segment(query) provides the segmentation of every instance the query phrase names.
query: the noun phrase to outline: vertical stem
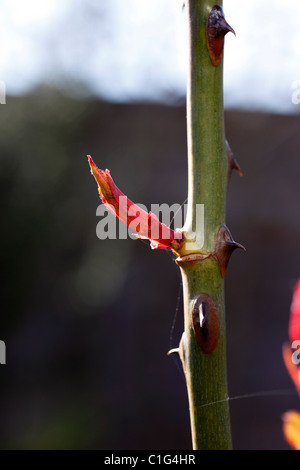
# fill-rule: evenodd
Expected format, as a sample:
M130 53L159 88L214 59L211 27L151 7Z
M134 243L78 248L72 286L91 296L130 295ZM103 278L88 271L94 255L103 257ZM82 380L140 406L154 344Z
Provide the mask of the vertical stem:
M224 284L219 265L214 257L210 255L207 259L180 263L183 282L184 300L185 331L182 344L184 358L183 362L188 391L193 449L231 449L231 438L227 386L225 330ZM187 91L188 164L189 172L188 207L187 221L184 228L187 236L192 233L196 226L196 204L204 204L204 241L202 246L196 247L196 252L205 255L214 252L218 232L221 225L225 223L225 209L228 166L224 132L223 89L223 63L217 66L213 65L209 56L206 40L206 25L209 12L215 4L215 0L186 0L189 25L190 62ZM191 309L194 300L201 292L211 296L217 307L220 324L219 341L215 350L210 354L203 353L197 343L192 325Z

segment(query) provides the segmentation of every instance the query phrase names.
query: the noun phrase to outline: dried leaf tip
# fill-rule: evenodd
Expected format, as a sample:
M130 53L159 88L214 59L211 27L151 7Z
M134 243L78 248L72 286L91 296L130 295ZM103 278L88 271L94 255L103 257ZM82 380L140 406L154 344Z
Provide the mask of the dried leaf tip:
M229 230L226 225L222 225L219 230L218 234L215 248L214 255L219 265L222 277L224 277L226 272L227 266L229 262L231 256L234 250L238 248L243 249L245 252L246 250L244 246L234 241L232 236Z
M226 22L224 15L223 10L221 6L215 5L211 10L208 16L206 28L206 35L207 45L209 53L210 58L214 66L218 66L221 62L223 55L224 41L224 37L228 32L232 32L236 36L234 29Z

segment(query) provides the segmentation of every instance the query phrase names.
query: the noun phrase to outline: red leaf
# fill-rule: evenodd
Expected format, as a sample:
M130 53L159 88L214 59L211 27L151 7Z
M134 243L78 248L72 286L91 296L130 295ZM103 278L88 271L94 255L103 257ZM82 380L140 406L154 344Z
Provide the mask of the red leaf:
M99 193L101 200L112 213L128 226L133 226L137 233L134 235L138 238L147 239L151 241L151 248L168 248L173 250L176 254L182 246L184 241L182 232L172 230L158 220L155 214L145 211L135 204L123 194L115 184L108 170L103 171L96 166L89 154L88 156L91 171L98 185Z

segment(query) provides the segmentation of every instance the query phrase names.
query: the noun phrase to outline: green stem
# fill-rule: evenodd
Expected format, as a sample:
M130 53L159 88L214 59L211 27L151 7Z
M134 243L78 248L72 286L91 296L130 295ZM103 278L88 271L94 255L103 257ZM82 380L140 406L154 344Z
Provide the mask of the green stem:
M180 263L183 281L185 329L182 344L184 358L183 362L187 385L193 445L193 449L231 449L230 423L227 387L225 329L224 284L219 265L214 256L209 256L207 259ZM187 91L188 166L189 170L188 205L187 221L184 228L187 236L191 235L196 229L196 207L200 204L204 204L204 238L202 246L195 244L192 252L206 255L214 252L218 232L221 225L225 223L225 210L228 164L224 133L223 84L223 64L216 66L211 63L206 42L206 25L209 12L215 4L215 0L186 0L190 35L190 64ZM220 325L219 340L217 347L211 354L204 354L197 343L192 325L192 317L191 313L193 302L200 293L205 293L211 296L217 307ZM181 250L182 262L188 251Z

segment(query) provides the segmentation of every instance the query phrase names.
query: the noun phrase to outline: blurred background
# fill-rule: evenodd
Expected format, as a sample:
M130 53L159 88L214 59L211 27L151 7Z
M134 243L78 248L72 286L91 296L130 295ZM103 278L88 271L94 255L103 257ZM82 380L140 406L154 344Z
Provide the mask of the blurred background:
M103 449L110 450L145 449L191 449L187 398L184 378L179 360L166 354L170 348L177 347L183 330L183 318L180 273L172 255L163 250L151 251L148 242L128 240L100 240L96 237L98 194L85 157L90 153L99 167L110 169L116 183L130 198L145 205L186 202L187 184L185 87L187 59L186 16L181 0L122 1L68 0L37 1L3 0L0 21L0 80L6 91L6 104L0 104L0 180L2 224L1 236L1 298L0 339L6 342L8 364L0 366L0 449ZM244 4L235 0L223 0L226 18L238 35L227 36L224 69L226 136L245 176L233 174L229 189L227 223L235 239L247 247L247 253L234 253L226 277L228 375L234 449L289 449L282 436L281 414L290 409L300 410L300 402L282 362L281 344L288 339L289 308L294 284L300 274L299 158L300 138L300 94L299 3L295 0L262 0Z

